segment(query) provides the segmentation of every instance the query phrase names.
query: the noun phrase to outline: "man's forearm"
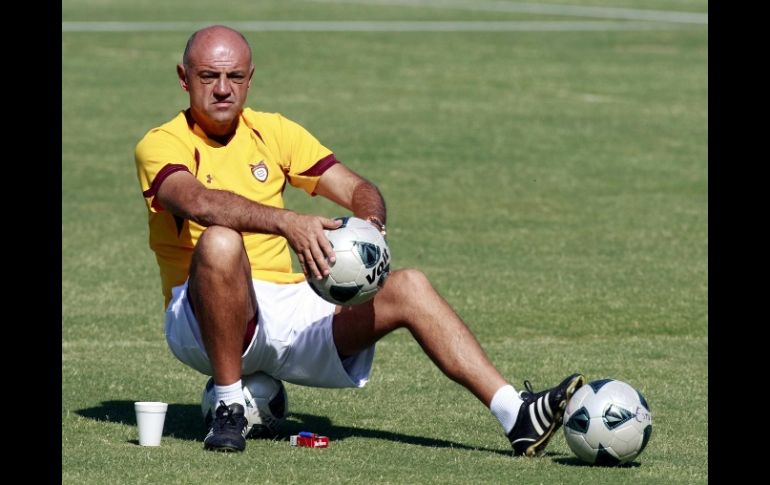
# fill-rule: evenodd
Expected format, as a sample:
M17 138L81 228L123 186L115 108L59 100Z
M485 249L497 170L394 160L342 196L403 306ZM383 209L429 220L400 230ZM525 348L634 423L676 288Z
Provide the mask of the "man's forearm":
M208 189L201 193L196 204L196 210L194 214L187 214L186 217L205 227L216 225L227 227L242 232L256 232L282 235L288 219L293 213L285 209L277 208L254 202L239 195L224 190Z
M356 216L361 218L374 217L379 220L382 224L386 224L386 209L384 199L376 186L368 182L363 182L358 184L353 192L352 201L352 211Z

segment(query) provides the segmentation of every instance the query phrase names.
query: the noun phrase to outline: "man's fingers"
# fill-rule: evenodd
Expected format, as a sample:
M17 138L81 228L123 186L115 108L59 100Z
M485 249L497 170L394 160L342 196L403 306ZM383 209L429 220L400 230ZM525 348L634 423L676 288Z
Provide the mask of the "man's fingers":
M324 218L321 218L321 222L324 228L327 229L335 229L339 228L342 224L342 221L340 220Z
M329 263L333 263L337 260L334 252L333 247L329 241L324 235L319 241L319 246L325 260Z
M316 263L310 250L306 250L305 257L307 272L307 277L312 277L316 279L321 279L322 275Z
M326 257L325 252L318 245L314 245L311 250L313 259L318 270L322 276L327 276L330 272L329 266ZM327 246L329 241L326 241Z
M342 221L316 216L309 216L301 219L306 225L300 225L296 226L297 231L295 236L287 236L296 252L301 266L306 277L320 279L329 274L330 270L329 264L335 262L336 258L333 247L324 233L324 229L334 230L342 226Z

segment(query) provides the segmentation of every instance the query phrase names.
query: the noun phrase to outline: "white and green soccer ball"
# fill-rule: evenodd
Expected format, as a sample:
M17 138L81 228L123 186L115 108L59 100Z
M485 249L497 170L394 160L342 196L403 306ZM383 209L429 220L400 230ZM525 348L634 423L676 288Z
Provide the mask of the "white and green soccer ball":
M288 398L283 382L261 372L247 375L242 377L243 390L246 403L245 416L248 422L247 429L247 437L272 437L277 434L281 426L285 421L288 414ZM214 417L217 406L213 378L209 378L202 392L201 409L206 429L209 428Z
M320 280L309 278L308 282L313 290L322 298L332 303L347 306L360 304L374 297L384 283L390 272L390 250L381 232L368 222L356 217L341 217L343 224L338 229L324 231L335 252L336 261L330 264L330 274Z
M627 383L612 379L603 379L590 382L578 389L568 403L563 416L564 432L568 445L577 457L590 464L612 466L632 461L644 450L648 443L652 432L652 416L646 400L639 391Z

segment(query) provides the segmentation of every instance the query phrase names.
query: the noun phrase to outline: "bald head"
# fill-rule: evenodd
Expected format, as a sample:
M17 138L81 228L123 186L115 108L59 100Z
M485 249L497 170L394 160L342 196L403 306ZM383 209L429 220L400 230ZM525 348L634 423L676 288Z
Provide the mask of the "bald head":
M251 64L252 54L250 46L245 37L238 31L222 25L212 25L199 30L193 33L188 40L184 52L182 62L185 67L190 68L197 58L197 53L203 49L210 49L220 46L228 48L237 52L242 51L247 52L248 58L248 63Z
M215 24L195 32L188 41L181 64L177 64L177 73L181 87L189 93L191 114L196 123L210 136L222 137L229 136L237 128L240 115L247 97L254 71L250 46L242 34L230 28Z

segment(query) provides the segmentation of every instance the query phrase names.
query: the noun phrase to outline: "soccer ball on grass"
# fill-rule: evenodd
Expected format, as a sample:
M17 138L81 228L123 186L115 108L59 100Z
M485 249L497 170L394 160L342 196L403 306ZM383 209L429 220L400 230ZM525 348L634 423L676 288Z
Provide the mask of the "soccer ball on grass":
M371 223L355 217L341 217L342 226L336 229L324 231L335 252L336 261L330 264L330 274L320 280L309 278L308 282L313 290L322 298L332 303L348 306L362 303L374 297L384 283L390 271L390 251L382 234Z
M246 376L242 377L243 390L246 403L245 415L248 421L246 437L272 437L276 435L288 414L288 400L286 391L282 382L262 372L257 372ZM201 405L201 409L206 429L210 427L218 405L214 390L214 378L209 378L203 391Z
M590 382L578 389L568 403L563 416L564 432L566 440L571 450L582 460L592 464L612 466L632 461L642 452L648 443L652 430L652 416L646 400L636 389L624 382L612 379L603 379Z

